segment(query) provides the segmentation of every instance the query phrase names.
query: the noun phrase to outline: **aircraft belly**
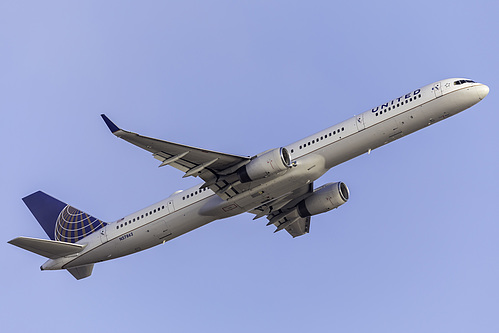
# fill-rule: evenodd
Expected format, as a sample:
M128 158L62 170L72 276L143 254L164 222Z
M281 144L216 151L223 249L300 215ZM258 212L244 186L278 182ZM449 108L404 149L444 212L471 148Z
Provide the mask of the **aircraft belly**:
M209 216L204 216L199 213L199 211L202 206L200 203L196 203L192 209L179 210L179 211L174 213L169 220L170 231L168 234L172 233L166 238L161 239L166 241L177 237L188 232L198 228L215 220L216 218Z
M461 89L463 90L454 91L450 93L446 94L430 103L423 108L428 121L428 125L435 123L458 113L476 104L479 100L474 92L467 89Z
M456 114L477 103L478 99L474 95L464 91L456 91L410 110L395 116L384 121L370 126L361 131L356 133L322 149L320 153L326 157L326 168L331 168L369 151L377 148L446 118Z
M362 154L366 153L370 150L377 148L395 139L393 135L397 136L397 132L399 131L397 123L394 119L390 119L382 123L371 126L360 132L356 133L322 149L321 152L326 158L326 167L328 169L347 161Z
M153 237L147 231L144 225L143 227L130 231L122 236L111 239L107 242L95 247L80 255L65 266L64 268L74 267L113 259L128 255L133 253L138 252L159 244L160 242Z

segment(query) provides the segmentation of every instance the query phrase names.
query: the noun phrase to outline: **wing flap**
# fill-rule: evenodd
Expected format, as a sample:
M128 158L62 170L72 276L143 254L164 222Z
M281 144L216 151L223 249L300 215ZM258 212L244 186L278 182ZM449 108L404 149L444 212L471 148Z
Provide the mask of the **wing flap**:
M310 224L311 218L309 217L305 217L307 218L301 218L296 221L289 226L284 229L294 238L308 233L309 233L310 228Z
M279 211L287 210L293 207L313 192L313 182L296 189L291 192L264 204L248 212L256 215L254 218L254 220L262 217L266 215L273 215L268 217L269 220L277 215Z
M300 218L296 210L296 205L310 195L313 191L313 183L310 183L294 190L290 193L265 204L250 211L250 213L256 214L254 220L266 215L268 220L267 226L274 225L276 226L275 233L284 229L294 238L309 233L311 217Z
M25 237L18 237L7 242L18 247L45 257L50 259L54 259L78 253L82 251L86 246L79 244L57 241Z

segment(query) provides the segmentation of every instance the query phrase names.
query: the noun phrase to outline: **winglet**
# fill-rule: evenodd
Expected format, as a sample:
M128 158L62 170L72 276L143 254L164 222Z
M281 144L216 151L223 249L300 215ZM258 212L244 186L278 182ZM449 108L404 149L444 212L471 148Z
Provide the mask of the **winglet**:
M117 127L105 114L101 114L101 116L112 133L114 133L120 130L121 129Z

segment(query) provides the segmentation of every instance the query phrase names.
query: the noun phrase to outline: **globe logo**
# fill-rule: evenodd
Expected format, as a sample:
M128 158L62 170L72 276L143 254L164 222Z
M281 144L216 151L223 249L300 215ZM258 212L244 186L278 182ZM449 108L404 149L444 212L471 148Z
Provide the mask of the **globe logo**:
M105 223L98 219L91 216L86 213L71 206L67 205L60 213L57 219L55 230L55 239L59 241L74 243L105 226Z

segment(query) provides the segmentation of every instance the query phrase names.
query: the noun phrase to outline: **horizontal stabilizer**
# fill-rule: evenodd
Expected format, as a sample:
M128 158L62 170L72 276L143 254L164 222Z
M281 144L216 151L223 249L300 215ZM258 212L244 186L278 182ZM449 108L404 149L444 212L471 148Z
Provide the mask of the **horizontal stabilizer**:
M41 239L25 237L18 237L7 242L19 247L42 256L46 257L50 259L54 259L78 253L82 251L85 247L85 245L78 244L65 242Z
M93 270L94 264L90 264L82 266L67 269L69 272L70 273L78 280L88 277L91 275Z

